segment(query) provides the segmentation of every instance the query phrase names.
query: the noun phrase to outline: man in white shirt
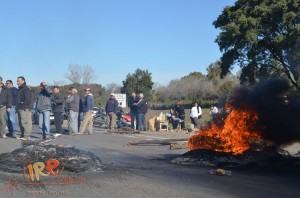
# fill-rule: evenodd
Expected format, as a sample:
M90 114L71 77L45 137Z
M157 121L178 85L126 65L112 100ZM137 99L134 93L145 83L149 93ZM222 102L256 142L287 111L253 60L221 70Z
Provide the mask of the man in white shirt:
M190 113L191 123L194 124L194 128L200 129L199 117L202 115L202 111L200 105L199 107L197 100L196 102L195 100L194 105L191 109Z

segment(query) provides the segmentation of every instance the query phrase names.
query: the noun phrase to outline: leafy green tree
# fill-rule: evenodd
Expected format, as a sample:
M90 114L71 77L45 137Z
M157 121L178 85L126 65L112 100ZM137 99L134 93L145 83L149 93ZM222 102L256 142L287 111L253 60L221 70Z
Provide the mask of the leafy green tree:
M217 80L220 78L221 70L222 72L221 67L221 62L219 61L215 61L217 62L212 63L208 66L206 70L207 70L207 77L209 80L213 80L213 81L216 85Z
M222 13L213 24L217 28L221 29L221 32L216 39L221 51L223 52L221 59L222 77L232 69L233 65L240 65L241 69L241 74L240 78L241 82L256 83L259 79L271 76L280 76L284 75L291 83L295 88L300 89L299 69L300 29L300 0L237 0L234 5L225 7Z
M228 97L232 92L234 88L234 83L231 81L227 81L220 86L218 91L219 95L223 96L227 96Z
M153 75L147 70L136 69L135 73L131 74L127 74L126 79L122 81L123 85L121 88L121 92L126 94L129 96L133 91L137 93L143 93L146 97L150 97L151 95L151 91L154 83L153 83L151 75Z
M192 72L188 75L181 78L181 80L192 78L197 78L195 79L203 78L206 76L200 72L195 72L197 71L193 72Z

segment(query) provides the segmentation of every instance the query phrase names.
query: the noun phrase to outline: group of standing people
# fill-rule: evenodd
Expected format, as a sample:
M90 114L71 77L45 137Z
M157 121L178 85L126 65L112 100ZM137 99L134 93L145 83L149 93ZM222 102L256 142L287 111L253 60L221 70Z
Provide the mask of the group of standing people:
M13 86L13 82L11 80L7 80L5 86L2 77L0 77L0 138L6 138L7 136L15 138L15 133L17 125L17 116L18 118L21 134L19 138L22 139L28 139L32 130L32 114L33 98L33 94L30 89L26 84L25 78L22 76L18 76L17 81L18 89ZM8 132L6 135L6 125L8 128Z
M132 92L131 97L129 97L128 102L128 107L130 108L131 124L131 128L134 129L138 130L145 131L147 130L146 115L148 111L148 103L145 98L143 93L140 93L138 98L135 92Z
M88 134L92 134L93 130L93 121L92 116L94 104L94 100L90 88L85 88L84 101L82 102L76 88L69 88L69 94L66 99L60 91L59 87L55 86L53 90L44 82L40 83L40 91L36 96L29 86L27 85L24 77L20 75L17 79L18 88L14 87L12 80L7 80L5 86L2 78L0 75L0 138L10 137L25 140L29 140L32 130L32 109L35 107L39 117L39 127L42 133L42 138L45 140L49 138L50 134L50 114L52 110L54 114L54 122L57 134L62 134L62 129L63 113L65 110L68 114L68 134L74 134L75 135L83 134L87 128ZM18 119L21 133L19 137L15 135L17 124ZM84 116L82 123L80 124L80 112L83 112ZM8 129L8 133L6 135L6 125Z

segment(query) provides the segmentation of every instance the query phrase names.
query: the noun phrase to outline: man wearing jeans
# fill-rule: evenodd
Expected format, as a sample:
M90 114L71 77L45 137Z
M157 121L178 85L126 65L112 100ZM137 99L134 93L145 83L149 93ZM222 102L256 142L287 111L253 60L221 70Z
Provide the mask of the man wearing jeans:
M148 108L148 104L144 98L143 92L139 94L140 99L138 103L134 103L133 105L136 105L138 108L138 127L140 131L144 130L145 131L147 130L146 123L146 115Z
M10 90L5 86L4 85L2 81L2 77L0 75L0 138L6 138L6 133L5 129L6 125L6 113L7 111L10 112L12 103L12 98Z
M47 85L44 81L40 85L41 90L37 97L37 105L36 107L38 111L39 115L39 127L42 133L43 139L45 140L48 138L46 137L50 135L50 121L51 103L51 97L52 91Z
M12 138L16 138L15 134L17 121L16 116L16 107L15 109L17 93L18 92L17 88L13 86L13 82L11 80L7 80L6 83L6 87L10 90L12 97L12 105L10 111L7 111L7 114L6 119L8 128L8 132L7 136Z
M138 103L139 100L138 97L137 97L135 92L132 92L131 96L128 100L128 105L130 109L131 123L131 128L133 129L137 129L138 131L138 107L135 105L132 104L137 103ZM135 119L136 121L136 127L135 124Z

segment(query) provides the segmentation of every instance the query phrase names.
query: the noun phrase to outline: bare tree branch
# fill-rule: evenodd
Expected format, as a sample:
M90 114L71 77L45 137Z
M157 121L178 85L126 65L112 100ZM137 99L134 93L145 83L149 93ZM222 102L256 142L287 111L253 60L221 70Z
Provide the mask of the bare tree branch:
M81 67L78 65L74 64L70 64L68 70L66 74L66 78L74 84L80 84L81 82L82 74Z
M86 65L85 65L82 70L82 82L84 85L91 84L96 78L95 70L90 66Z

